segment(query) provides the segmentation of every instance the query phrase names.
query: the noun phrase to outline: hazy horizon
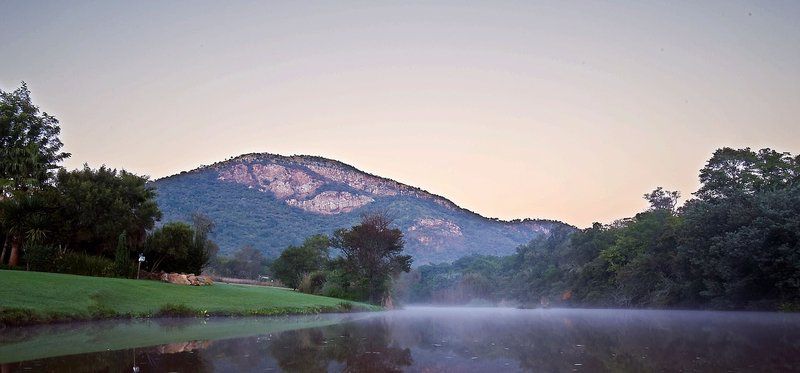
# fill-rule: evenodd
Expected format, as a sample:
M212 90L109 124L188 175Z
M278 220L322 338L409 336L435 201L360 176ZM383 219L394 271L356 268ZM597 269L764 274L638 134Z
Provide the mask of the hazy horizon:
M685 201L698 186L697 173L715 149L723 146L761 148L800 153L800 2L717 1L704 3L500 2L377 3L373 2L324 3L104 2L7 2L0 5L0 89L8 91L26 81L38 106L61 120L63 148L74 155L64 164L69 168L106 165L158 178L251 152L316 155L341 161L364 171L409 184L448 198L460 206L489 217L558 219L581 227L631 216L647 206L640 196L658 186L682 192Z

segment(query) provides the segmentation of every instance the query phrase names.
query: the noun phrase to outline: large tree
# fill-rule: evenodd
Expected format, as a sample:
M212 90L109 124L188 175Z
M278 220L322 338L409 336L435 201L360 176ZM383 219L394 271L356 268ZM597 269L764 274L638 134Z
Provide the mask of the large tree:
M281 281L284 285L296 289L304 275L323 269L327 262L328 258L328 249L330 242L327 236L323 235L315 235L306 239L300 247L292 246L283 251L279 257L271 265L275 277Z
M192 250L193 240L195 233L188 224L181 222L169 222L156 229L146 239L144 252L149 263L149 268L151 272L155 272L159 270L163 270L167 272L188 272L186 269L188 259Z
M32 103L30 92L24 82L19 88L12 92L7 92L0 90L0 188L3 195L14 191L23 191L41 186L51 177L53 170L58 168L57 163L69 157L70 153L60 152L63 145L59 139L60 129L58 120L45 112L41 112L39 108Z
M410 271L412 259L411 255L402 255L403 245L403 234L399 229L390 227L391 220L384 214L377 213L364 215L360 224L348 229L340 229L335 232L332 241L332 246L339 249L342 254L341 266L349 275L365 287L370 302L378 303L386 296L389 289L391 278L402 272Z
M0 91L0 234L3 238L3 248L0 254L0 264L5 260L6 252L10 249L8 265L12 267L18 265L26 241L42 240L45 236L44 220L48 216L43 202L44 196L38 195L52 175L52 170L58 168L57 163L71 155L60 151L63 145L59 139L60 128L55 118L41 111L31 100L30 92L24 82L19 88L12 92Z
M147 231L153 228L155 224L161 217L155 198L155 191L147 184L147 178L124 171L119 171L102 166L95 171L84 165L83 169L71 171L61 169L56 176L56 190L58 194L58 207L56 214L60 222L56 228L64 244L71 249L80 249L95 254L110 254L116 246L118 235L125 231L132 246L137 247L144 241Z
M187 270L193 273L200 274L209 264L219 251L218 245L208 237L213 231L215 224L211 218L205 214L200 212L196 212L191 215L192 225L194 233L194 237L187 261Z
M780 152L767 148L754 152L750 148L736 149L725 147L715 151L699 175L702 186L695 194L701 200L723 199L751 195L758 192L785 188L800 183L800 155L792 157L790 153Z

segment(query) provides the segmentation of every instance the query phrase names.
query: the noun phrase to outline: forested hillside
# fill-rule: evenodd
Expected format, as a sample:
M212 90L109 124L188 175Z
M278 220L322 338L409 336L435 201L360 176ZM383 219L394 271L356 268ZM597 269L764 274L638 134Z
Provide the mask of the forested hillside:
M503 300L530 306L559 305L602 307L655 307L800 310L800 157L767 149L759 150L722 148L716 151L700 173L701 188L682 207L676 208L679 194L659 188L644 196L650 203L650 208L632 217L607 224L596 223L591 227L576 232L559 228L520 247L510 257L470 256L449 264L422 266L403 279L401 292L412 302L429 302L462 303L477 299L495 302Z

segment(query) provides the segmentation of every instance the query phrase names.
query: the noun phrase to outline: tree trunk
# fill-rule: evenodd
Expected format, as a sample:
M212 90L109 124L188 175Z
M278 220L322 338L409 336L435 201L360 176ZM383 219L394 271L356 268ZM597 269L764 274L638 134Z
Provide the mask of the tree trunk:
M18 239L12 239L11 248L11 250L8 264L10 268L16 267L19 263L19 248L20 244Z
M0 265L3 265L7 250L9 238L10 237L6 236L4 242L2 250L2 253L0 253Z

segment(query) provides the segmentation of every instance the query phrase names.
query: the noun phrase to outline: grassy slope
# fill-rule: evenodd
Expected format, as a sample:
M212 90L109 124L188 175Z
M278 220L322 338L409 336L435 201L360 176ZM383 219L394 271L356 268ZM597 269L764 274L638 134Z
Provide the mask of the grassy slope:
M217 314L259 315L298 313L312 313L338 310L343 300L305 294L282 289L242 285L217 284L201 287L177 285L152 281L92 277L47 273L0 270L0 309L22 309L46 318L90 318L119 315L144 316L155 315L164 305L184 305L194 310ZM370 309L378 308L352 302L354 306Z

